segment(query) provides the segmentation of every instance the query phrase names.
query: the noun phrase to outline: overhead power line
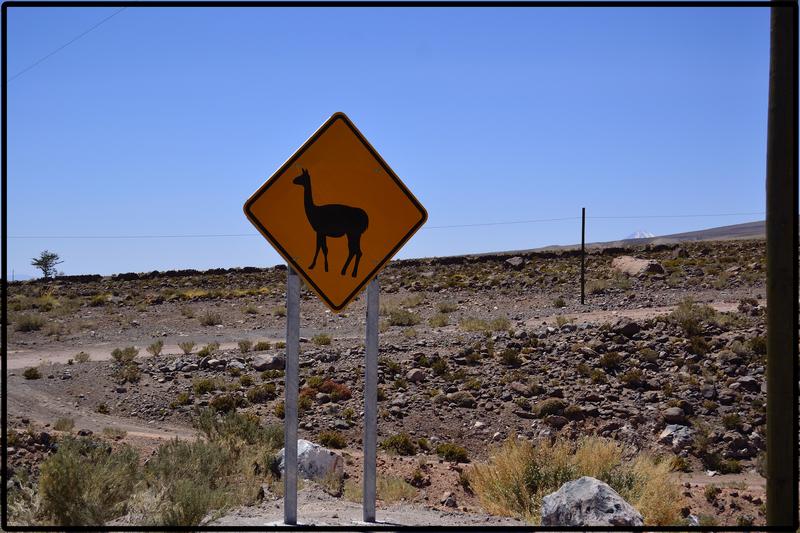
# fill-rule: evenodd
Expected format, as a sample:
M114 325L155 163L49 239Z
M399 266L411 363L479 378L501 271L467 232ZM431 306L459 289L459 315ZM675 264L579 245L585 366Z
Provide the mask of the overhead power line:
M8 236L9 239L167 239L190 238L223 238L246 237L257 237L258 233L250 232L248 233L206 234L150 234L128 235L18 235ZM497 226L575 220L580 220L580 216L555 218L507 221L429 226L424 226L421 230ZM693 218L710 217L765 215L761 212L749 212L706 214L651 215L636 215L602 216L587 217L587 219L600 219L604 220L619 219Z
M103 24L126 9L128 8L125 6L117 10L93 25L68 41L40 58L18 72L9 78L6 83L10 83L23 74L34 68L43 62L96 29Z

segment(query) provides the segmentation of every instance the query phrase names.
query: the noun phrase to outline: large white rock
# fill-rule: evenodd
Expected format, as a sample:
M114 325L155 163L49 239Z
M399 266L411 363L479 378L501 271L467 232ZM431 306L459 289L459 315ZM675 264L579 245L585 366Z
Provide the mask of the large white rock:
M297 443L298 455L298 475L307 479L321 479L326 477L329 473L333 473L337 475L343 475L343 458L336 453L319 445L303 439L298 439ZM285 447L279 451L280 460L279 467L282 476L285 469Z
M638 276L645 273L665 274L665 270L661 264L654 260L641 259L630 256L620 256L612 260L611 267L630 276Z
M643 526L643 516L628 503L615 491L608 484L591 477L585 476L576 480L565 483L559 490L544 497L541 512L541 525L546 526Z

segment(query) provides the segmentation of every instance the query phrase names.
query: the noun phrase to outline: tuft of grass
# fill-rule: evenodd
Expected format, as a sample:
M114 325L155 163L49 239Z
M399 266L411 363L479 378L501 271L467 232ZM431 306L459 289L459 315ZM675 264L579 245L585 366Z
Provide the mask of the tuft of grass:
M420 320L419 316L412 312L406 309L393 309L389 312L388 319L388 324L391 326L395 326L410 327L419 324Z
M191 397L190 397L189 393L184 391L178 394L175 400L171 402L170 407L174 409L178 407L188 405L192 403Z
M447 326L449 323L449 316L444 313L439 313L430 318L428 322L431 327L437 328Z
M382 449L386 450L387 452L394 453L398 455L407 456L415 455L417 452L417 447L412 438L407 433L399 433L383 440L380 445Z
M15 330L19 332L28 332L41 330L45 323L44 319L41 315L34 313L29 314L20 314L15 321Z
M147 351L153 356L155 357L160 355L164 344L162 340L157 340L152 343L147 347Z
M690 298L686 298L667 316L667 320L680 326L688 338L695 337L702 333L702 323L713 320L717 315L717 311L708 305L697 304Z
M111 353L112 358L116 361L122 363L128 363L133 361L140 351L133 346L129 346L124 348L115 348Z
M507 348L500 353L500 359L506 366L513 367L519 367L522 363L522 359L521 359L518 351L510 348Z
M536 443L511 437L496 451L487 463L473 466L467 474L470 485L485 509L493 514L518 517L539 524L542 497L557 490L565 483L583 476L591 476L607 483L643 514L646 525L676 525L681 518L680 511L683 504L678 484L671 477L668 461L658 461L643 453L630 461L622 461L623 451L617 442L595 437L587 437L575 443L559 440L552 443L546 440Z
M505 317L501 317L488 321L472 317L466 317L461 321L459 325L464 331L471 332L477 332L488 333L494 331L507 331L510 327L510 321Z
M533 410L536 415L540 417L545 417L551 415L558 415L562 414L567 406L566 402L559 398L550 398L539 401L536 405Z
M553 307L558 308L563 308L567 305L565 300L562 296L558 296L553 302Z
M121 384L128 383L136 383L140 381L141 377L141 372L138 366L132 362L127 362L120 368L114 372L113 376L116 381Z
M62 417L63 418L59 418L54 422L53 427L55 430L65 432L71 432L74 428L75 424L74 419L70 418L66 418Z
M77 363L85 363L89 361L91 356L87 353L82 351L77 353L74 357L74 361Z
M276 395L276 385L273 383L263 383L261 384L249 389L246 394L248 401L252 403L265 403L266 401L275 399Z
M209 393L214 391L218 389L220 385L215 380L207 378L198 378L193 381L192 387L195 394L198 395Z
M202 358L205 357L209 357L215 353L219 349L220 345L216 341L208 344L202 348L197 352L197 356Z
M445 460L460 463L465 463L469 462L468 453L466 449L458 445L451 443L442 443L436 446L436 453Z
M252 342L249 340L242 340L238 342L238 346L239 348L241 353L246 353L250 351L252 347Z
M24 370L22 374L25 379L30 380L41 379L41 374L37 367L29 367Z
M196 344L193 342L189 341L185 341L178 344L184 355L188 355L191 354L191 353L194 348Z
M342 449L347 446L347 440L341 433L333 431L323 431L318 435L318 440L321 445L329 448Z
M106 427L102 429L102 433L105 437L113 439L121 439L127 437L127 431L118 428L110 427Z
M271 311L272 314L277 317L285 317L286 315L286 310L285 306L275 306Z
M604 369L609 370L616 370L620 368L622 361L622 356L617 352L608 352L602 355L600 359L600 364Z
M437 309L439 313L446 314L454 312L457 310L457 306L454 302L448 301L444 301L446 302L441 302L437 304Z
M222 319L221 315L217 312L210 311L206 311L200 318L200 324L204 326L214 326L222 324Z
M269 342L265 341L259 341L254 345L253 350L254 351L258 352L259 351L266 351L270 349L271 348L271 344ZM277 344L276 347L278 347Z
M322 333L312 336L312 342L316 345L321 346L326 345L330 345L332 340L330 335Z

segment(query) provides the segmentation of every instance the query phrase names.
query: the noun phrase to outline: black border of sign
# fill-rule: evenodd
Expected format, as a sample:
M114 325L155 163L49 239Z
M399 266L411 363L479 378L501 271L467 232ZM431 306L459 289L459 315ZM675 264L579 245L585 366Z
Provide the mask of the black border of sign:
M428 216L427 212L421 204L362 134L344 112L336 112L323 123L314 133L245 203L243 209L246 216L259 231L275 248L279 253L303 278L328 307L337 312L343 310L378 273L395 254L418 230L427 220ZM302 266L301 267L261 223L251 211L252 205L299 158L304 154L306 150L338 120L342 120L377 161L418 210L421 217L391 250L369 273L345 299L340 305L336 305L314 282Z
M699 1L676 0L630 1L609 0L521 1L410 0L364 1L342 0L312 0L307 2L286 0L245 2L240 0L203 2L195 0L180 1L134 0L92 2L88 1L26 1L10 0L2 3L2 130L2 216L0 264L2 268L2 333L0 337L0 362L3 371L0 377L3 443L7 436L7 359L7 119L7 8L12 7L297 7L470 7L474 8L523 7L587 7L591 8L612 7L655 7L772 8L777 7L793 9L794 49L796 61L798 48L798 6L796 1L788 0ZM7 521L7 489L6 482L7 450L5 446L0 446L2 457L2 482L0 486L2 510L0 525L5 531L97 531L211 531L399 531L455 532L470 529L493 531L639 531L643 532L668 531L672 532L697 531L796 531L798 527L798 448L796 440L793 452L793 484L794 514L792 527L775 526L740 527L736 526L649 526L624 528L592 526L574 527L560 526L394 526L385 524L338 526L215 526L193 527L159 526L8 526ZM798 381L797 347L795 342L793 378L794 408L797 409ZM794 162L798 160L798 116L796 105L793 119L794 139ZM798 295L798 248L794 248L795 267L792 291ZM796 67L793 83L794 102L798 100L798 70ZM794 434L798 435L798 419L794 417ZM795 163L793 180L798 181L798 169ZM799 222L795 216L795 232Z

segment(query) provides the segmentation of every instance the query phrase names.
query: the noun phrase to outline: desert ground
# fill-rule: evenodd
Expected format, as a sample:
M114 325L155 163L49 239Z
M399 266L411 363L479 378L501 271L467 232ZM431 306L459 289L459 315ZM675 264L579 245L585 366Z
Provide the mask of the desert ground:
M569 475L583 475L587 469L619 484L649 524L739 525L764 524L765 396L765 242L758 239L594 248L588 256L586 304L580 304L580 257L572 250L392 261L381 275L381 320L379 382L379 519L388 523L470 525L535 523L542 494L559 488L543 474L547 462L565 461ZM7 376L9 497L12 523L85 523L262 525L281 521L281 486L273 455L281 447L286 268L273 267L69 277L9 283ZM350 524L360 516L365 300L363 295L341 314L331 313L304 287L301 305L301 408L299 437L332 448L345 460L343 477L301 483L300 523ZM516 480L502 478L503 459L520 452L521 443L529 443L543 459ZM592 446L601 446L611 459L601 466L570 462ZM627 256L650 261L625 273L616 259ZM525 497L523 502L502 501L501 481ZM94 465L85 479L69 470L84 460ZM125 479L110 492L101 481L111 476ZM89 494L103 501L87 512Z

